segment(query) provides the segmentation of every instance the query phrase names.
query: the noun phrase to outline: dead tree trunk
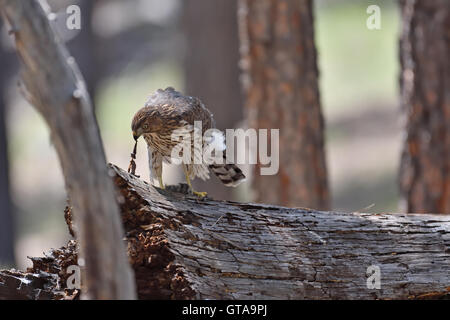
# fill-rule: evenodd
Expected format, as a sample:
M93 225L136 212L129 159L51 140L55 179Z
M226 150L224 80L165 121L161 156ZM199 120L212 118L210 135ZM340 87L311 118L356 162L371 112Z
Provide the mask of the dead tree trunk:
M265 202L290 206L304 206L325 209L329 207L329 197L324 150L324 123L321 112L318 85L318 72L316 62L316 51L314 43L314 30L311 0L239 0L239 30L241 42L241 66L244 72L243 79L245 94L247 115L250 128L261 129L279 128L279 143L280 157L278 174L270 176L260 176L260 164L255 166L252 185L258 202Z
M140 299L399 299L450 298L450 215L404 214L378 214L322 212L304 208L287 208L272 205L203 200L182 193L183 186L172 187L167 190L158 189L112 165L115 184L120 190L122 200L121 211L128 244L128 255L134 269ZM67 274L64 268L77 258L74 254L75 246L72 241L68 247L53 251L46 258L33 258L34 267L30 271L34 277L42 276L47 289L43 294L43 298L77 297L75 292L63 289ZM8 272L0 272L0 300L18 292L10 288L18 283ZM380 290L367 285L370 266L380 267ZM34 298L37 290L24 287L21 295ZM55 280L50 281L48 273L53 274L63 287L51 290ZM18 274L19 279L31 274ZM70 213L67 220L71 224Z
M420 0L415 1L403 0L401 4L403 25L400 47L402 70L401 76L402 96L402 112L404 113L406 134L403 149L399 180L403 210L407 212L423 212L450 213L450 59L450 0L436 0L432 1Z
M119 218L119 209L116 201L114 189L108 174L104 152L93 111L84 83L75 63L50 27L46 13L37 1L0 0L0 9L15 38L16 49L21 60L23 68L21 75L30 101L43 116L51 130L51 137L57 151L63 171L68 192L76 217L75 221L82 257L85 263L85 297L96 299L132 299L135 295L131 269L127 262L122 237L123 233Z

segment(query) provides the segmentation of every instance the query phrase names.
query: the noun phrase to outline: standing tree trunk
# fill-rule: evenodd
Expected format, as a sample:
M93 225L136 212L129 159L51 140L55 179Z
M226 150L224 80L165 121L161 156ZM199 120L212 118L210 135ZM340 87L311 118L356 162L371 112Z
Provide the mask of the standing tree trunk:
M185 59L185 76L186 94L199 97L212 112L218 128L223 129L234 128L243 117L243 105L242 96L239 84L239 70L238 66L239 56L239 46L237 22L237 0L190 0L182 2L184 6L183 15L183 28L185 32L187 48ZM232 199L231 188L225 188L218 180L212 179L204 182L199 181L195 182L199 190L207 190L211 196L222 199Z
M320 106L312 8L312 0L239 0L239 18L242 66L244 73L243 83L246 96L246 105L249 127L257 129L278 128L280 136L279 147L280 152L279 171L277 175L269 176L261 176L259 163L255 167L252 185L256 193L256 200L290 206L306 206L324 209L329 207L329 197L324 149L324 123Z
M428 1L422 0L414 1L402 0L401 4L403 23L403 29L400 43L402 71L401 76L402 98L402 110L406 118L405 125L406 133L401 162L399 181L402 200L402 209L408 212L423 212L450 213L450 59L450 0L438 0Z
M8 23L15 38L16 49L22 62L22 71L21 75L27 91L28 98L45 119L51 131L51 137L59 157L67 189L74 211L77 237L79 241L81 258L84 263L83 293L84 297L94 299L131 299L135 297L135 285L132 272L128 263L123 242L123 230L119 218L119 209L114 188L106 166L105 156L97 124L86 88L77 66L50 26L45 12L38 1L0 0L0 8L2 15Z
M80 7L82 17L81 22L82 25L79 34L73 39L67 43L68 49L76 60L85 81L90 96L94 99L95 97L95 91L98 81L101 76L102 70L100 70L97 57L97 49L99 45L98 43L102 40L95 36L93 31L92 20L93 13L96 5L99 1L85 0L79 0L77 3Z
M2 66L2 70L0 73L0 265L15 265L14 248L14 229L12 207L10 191L9 176L8 149L6 126L6 102L4 98L5 90L8 83L7 79L10 74L7 69L11 64L10 58L0 45L0 59ZM0 31L1 29L1 22L0 24Z

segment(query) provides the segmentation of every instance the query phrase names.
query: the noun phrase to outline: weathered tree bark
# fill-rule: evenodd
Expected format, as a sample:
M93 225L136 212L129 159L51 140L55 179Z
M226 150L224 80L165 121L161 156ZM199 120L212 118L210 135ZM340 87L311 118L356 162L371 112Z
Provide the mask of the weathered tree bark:
M243 84L246 96L246 107L249 127L257 129L280 129L279 148L280 152L279 171L277 175L269 176L260 176L260 164L255 166L252 185L256 192L256 201L294 206L298 205L326 209L329 205L329 194L327 184L327 174L324 151L324 124L320 107L318 84L318 76L311 0L239 0L239 31L241 43L241 66L243 70Z
M119 218L119 210L116 200L113 185L108 174L103 147L91 104L82 78L73 59L55 35L48 22L46 14L37 1L0 0L0 9L11 30L15 37L16 48L23 66L22 77L30 101L43 116L51 130L51 136L60 160L69 196L75 212L75 223L81 251L80 255L85 264L85 297L95 299L133 299L135 295L131 269L126 259L122 237L123 233Z
M7 265L15 266L14 243L14 228L12 206L10 190L9 175L8 144L6 122L6 102L4 98L5 91L8 83L8 76L12 73L8 69L14 64L11 60L9 55L4 51L0 43L0 61L1 65L0 80L0 265L6 266ZM0 31L2 26L0 21Z
M322 212L304 208L287 208L272 205L218 201L209 199L201 200L182 192L184 185L171 187L167 190L158 189L112 165L115 184L120 190L122 219L126 230L129 258L134 269L140 299L403 299L450 298L450 216L425 214L378 214ZM58 298L76 298L76 292L63 288L67 275L63 270L77 259L72 253L77 250L72 240L68 247L54 251L45 258L34 258L31 273L44 277L46 272L55 276L63 287L48 291ZM380 270L380 289L367 289L368 266L378 266ZM15 291L5 284L5 273L0 272L0 299L5 299ZM53 280L46 282L47 288L55 287ZM67 214L67 221L71 226L71 215Z
M223 130L235 128L239 121L243 120L243 103L241 90L239 84L239 46L237 20L237 0L189 0L183 2L183 11L182 24L186 39L186 55L184 61L186 94L199 97L212 112L218 128ZM208 190L208 194L216 198L232 200L232 188L223 188L223 184L218 180L214 178L204 182L199 179L195 183L198 190Z
M450 213L450 58L450 1L444 0L427 1L423 0L412 1L408 0L402 0L401 5L403 24L400 48L402 71L401 76L402 98L402 112L404 113L406 134L403 149L399 179L400 190L402 199L402 209L407 212L423 212Z

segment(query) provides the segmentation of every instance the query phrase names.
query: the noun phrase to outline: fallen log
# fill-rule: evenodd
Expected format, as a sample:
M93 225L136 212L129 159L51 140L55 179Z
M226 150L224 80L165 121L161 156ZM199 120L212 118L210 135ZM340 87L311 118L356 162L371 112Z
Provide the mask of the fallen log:
M327 212L304 208L288 208L263 204L230 202L207 199L201 200L187 193L186 185L171 186L166 191L157 188L111 164L111 174L120 193L119 200L126 238L129 261L134 269L139 299L436 299L450 298L450 215L434 214L382 214ZM77 298L77 291L65 288L65 268L76 261L76 247L73 240L67 248L56 250L48 258L33 258L33 268L27 271L34 274L44 273L58 275L46 278L46 287L55 294L44 298ZM0 275L0 299L5 299L5 270ZM379 270L379 287L368 282L373 275L369 270ZM67 210L66 219L71 229L71 212Z

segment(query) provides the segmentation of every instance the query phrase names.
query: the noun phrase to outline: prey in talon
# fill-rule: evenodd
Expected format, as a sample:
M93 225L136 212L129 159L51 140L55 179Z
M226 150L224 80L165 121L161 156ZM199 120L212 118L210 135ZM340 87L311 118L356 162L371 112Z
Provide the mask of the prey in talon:
M212 171L225 186L235 187L245 180L245 176L239 167L232 163L227 163L225 156L225 143L223 133L215 129L214 119L211 113L200 100L194 97L185 96L170 87L164 90L160 89L150 96L144 107L137 111L132 120L132 130L133 138L137 141L142 136L147 144L151 179L156 177L161 188L165 188L163 180L163 162L172 163L174 153L178 156L188 185L191 192L199 197L205 197L207 193L194 190L191 181L197 177L204 180L209 179L209 172ZM222 156L206 160L203 156L203 150L220 150ZM180 148L180 141L189 142L189 147ZM201 138L196 140L197 136Z

